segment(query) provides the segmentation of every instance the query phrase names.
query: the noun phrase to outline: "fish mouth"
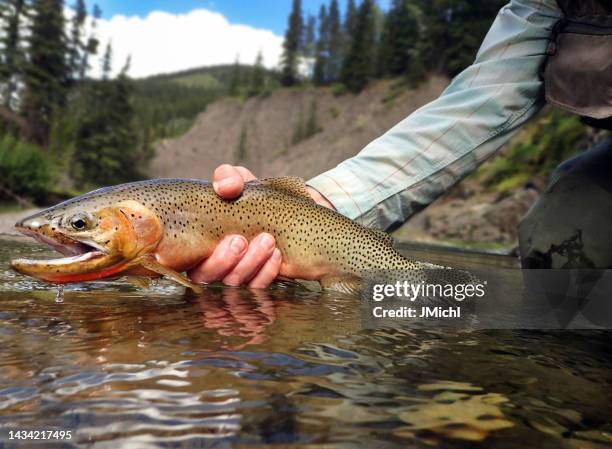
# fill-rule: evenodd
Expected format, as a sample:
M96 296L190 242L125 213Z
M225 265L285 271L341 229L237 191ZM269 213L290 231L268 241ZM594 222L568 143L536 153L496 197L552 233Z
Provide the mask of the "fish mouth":
M110 254L94 242L86 240L77 240L64 234L55 232L50 235L17 224L16 228L25 235L29 236L64 255L65 257L44 260L26 259L11 260L11 267L17 272L49 282L58 283L67 283L100 279L123 269L122 256Z
M95 243L90 241L80 241L61 233L56 233L52 235L43 234L19 224L18 223L15 227L20 233L33 238L39 242L55 250L65 256L81 256L87 254L91 256L98 254L108 254L107 251Z

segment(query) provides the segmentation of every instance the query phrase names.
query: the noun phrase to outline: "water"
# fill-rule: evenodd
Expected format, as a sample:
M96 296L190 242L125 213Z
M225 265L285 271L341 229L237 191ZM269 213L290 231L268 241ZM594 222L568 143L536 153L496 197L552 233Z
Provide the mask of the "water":
M286 287L258 292L232 288L210 287L199 297L185 294L183 289L163 280L145 289L120 281L73 285L65 287L62 302L56 302L57 289L10 272L8 259L35 253L40 257L48 252L22 240L0 240L0 447L89 447L180 448L261 446L347 448L355 447L526 448L612 448L612 334L601 331L450 331L395 329L361 330L358 299ZM429 260L466 268L493 265L508 267L515 263L508 258L429 253ZM72 430L72 440L61 442L9 440L8 430L51 429Z

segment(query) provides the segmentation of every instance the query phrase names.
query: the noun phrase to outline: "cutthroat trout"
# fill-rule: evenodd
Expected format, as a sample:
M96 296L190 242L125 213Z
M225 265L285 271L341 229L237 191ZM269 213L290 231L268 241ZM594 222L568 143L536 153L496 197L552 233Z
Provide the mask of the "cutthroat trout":
M54 248L67 257L43 261L21 259L12 261L12 267L18 272L52 283L66 283L88 281L122 275L155 277L166 276L195 290L200 289L180 273L194 267L210 255L219 241L228 234L240 233L250 240L263 231L274 235L282 257L280 275L287 278L319 281L325 290L352 291L358 288L358 280L364 270L378 269L419 270L438 266L405 258L394 249L392 238L385 233L368 229L336 212L316 204L308 194L302 179L286 177L246 182L243 194L235 200L225 201L216 195L210 182L187 179L162 179L136 182L100 189L64 202L27 218L15 225L18 230Z

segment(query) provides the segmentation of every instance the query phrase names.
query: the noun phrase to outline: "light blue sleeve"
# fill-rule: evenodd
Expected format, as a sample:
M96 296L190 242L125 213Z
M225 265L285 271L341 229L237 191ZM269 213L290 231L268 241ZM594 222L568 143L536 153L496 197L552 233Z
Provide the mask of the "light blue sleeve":
M554 0L515 0L501 9L479 50L475 62L456 77L439 98L417 110L386 133L369 144L356 156L341 163L336 167L310 180L307 184L318 190L332 202L339 212L368 226L388 230L396 228L413 214L427 205L471 172L505 143L515 131L544 105L543 88L539 73L553 27L562 14Z

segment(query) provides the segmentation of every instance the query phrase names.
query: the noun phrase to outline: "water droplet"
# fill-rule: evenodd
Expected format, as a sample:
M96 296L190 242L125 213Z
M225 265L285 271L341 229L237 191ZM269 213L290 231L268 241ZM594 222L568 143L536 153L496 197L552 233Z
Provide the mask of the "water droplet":
M57 303L63 303L64 299L64 288L61 284L58 288L55 299L56 304Z

